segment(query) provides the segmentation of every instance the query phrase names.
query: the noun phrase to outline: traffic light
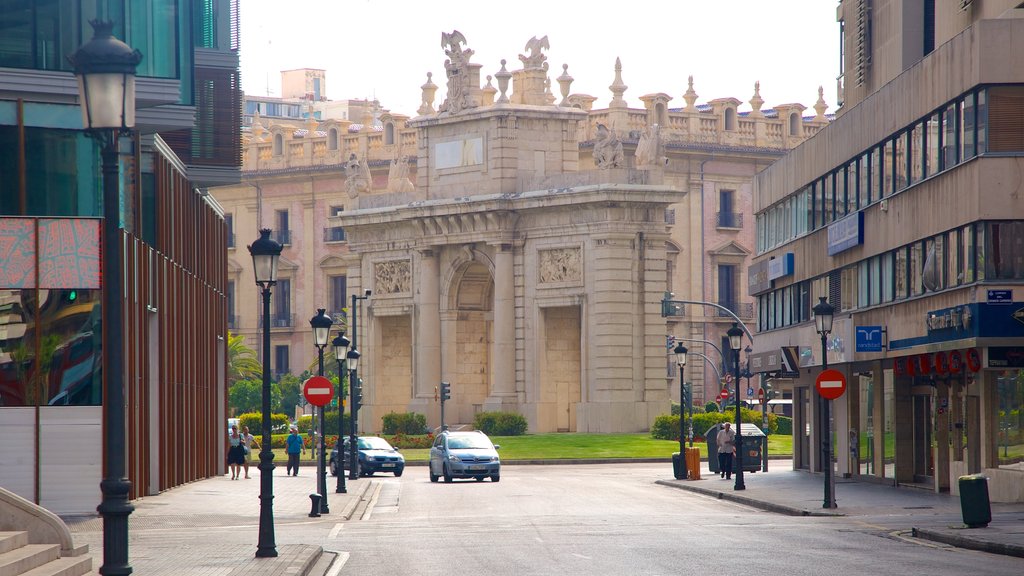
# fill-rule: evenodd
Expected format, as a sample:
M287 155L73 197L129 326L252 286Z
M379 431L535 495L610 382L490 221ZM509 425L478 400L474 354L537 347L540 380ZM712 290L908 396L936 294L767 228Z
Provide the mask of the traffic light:
M441 382L441 392L440 399L442 403L450 399L451 398L450 393L450 382Z
M357 378L352 390L352 406L351 408L353 412L357 412L361 407L363 401L362 390L362 378Z

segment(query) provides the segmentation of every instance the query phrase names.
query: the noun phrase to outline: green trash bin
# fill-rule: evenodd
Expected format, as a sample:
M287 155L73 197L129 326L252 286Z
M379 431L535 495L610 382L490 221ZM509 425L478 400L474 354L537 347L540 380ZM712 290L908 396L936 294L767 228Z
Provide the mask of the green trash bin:
M988 490L988 478L980 474L959 477L958 482L964 524L969 528L975 528L986 527L991 521L991 509Z

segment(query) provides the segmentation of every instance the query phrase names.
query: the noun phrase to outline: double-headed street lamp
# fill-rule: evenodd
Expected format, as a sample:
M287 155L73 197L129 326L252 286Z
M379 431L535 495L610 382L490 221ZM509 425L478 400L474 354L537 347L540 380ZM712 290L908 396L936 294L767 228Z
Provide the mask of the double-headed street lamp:
M348 351L347 356L349 375L349 388L351 393L350 412L350 454L349 469L350 479L357 479L359 474L357 455L357 421L358 407L357 401L358 374L357 370L361 353L355 348L354 339L353 340L352 348Z
M333 319L327 315L325 309L318 309L317 315L311 318L310 323L313 331L315 344L318 350L318 373L319 377L324 377L324 349L329 341L330 330L333 325ZM326 444L325 439L325 414L326 406L321 406L320 411L319 434L319 456L317 477L318 481L317 491L321 495L320 504L320 514L329 514L326 481L326 459L324 451Z
M103 201L103 310L105 399L104 440L106 451L106 469L101 485L102 500L97 509L103 518L103 564L100 569L101 574L128 574L132 572L128 556L128 517L135 508L129 501L131 484L126 477L126 429L123 350L123 314L122 310L120 196L118 145L120 136L130 134L135 124L135 70L143 55L112 36L113 22L93 20L94 37L68 57L77 78L84 128L101 146Z
M338 387L338 434L335 448L337 452L335 463L336 469L336 493L347 493L345 478L343 450L343 439L344 435L343 420L345 400L342 383L347 374L345 367L347 350L350 342L342 329L332 342L338 367L339 382Z
M739 328L736 322L727 332L733 355L733 361L735 389L735 443L736 453L735 464L736 468L734 490L745 490L745 486L743 474L743 439L741 427L742 423L740 401L740 384L739 355L742 344L743 330Z
M271 229L261 229L259 238L248 248L252 256L256 283L261 289L263 301L262 326L262 349L263 370L262 379L262 436L259 468L261 473L259 537L256 557L277 557L274 530L273 507L273 478L272 474L274 470L271 431L270 329L270 317L271 289L276 283L278 263L283 246L271 238Z
M688 479L688 471L685 448L686 429L685 425L687 404L686 399L684 373L687 357L687 348L681 343L677 343L674 352L679 370L680 380L680 408L679 451L679 464L676 470L676 479Z
M825 476L823 508L832 509L836 508L831 442L831 431L830 400L826 399L819 394L820 432L822 436L821 445L821 455ZM832 329L835 308L827 302L826 297L820 296L818 304L812 308L815 322L815 327L821 339L822 361L822 371L828 370L827 345L827 338Z

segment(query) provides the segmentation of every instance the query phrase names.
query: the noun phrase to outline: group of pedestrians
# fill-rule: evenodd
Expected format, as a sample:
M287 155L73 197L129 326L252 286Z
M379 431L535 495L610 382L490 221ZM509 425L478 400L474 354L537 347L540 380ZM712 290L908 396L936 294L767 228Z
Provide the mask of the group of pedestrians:
M244 467L244 478L249 479L249 466L253 447L260 448L256 443L254 436L250 434L248 426L243 427L243 431L240 434L237 425L232 425L229 437L229 448L227 458L230 470L232 474L232 480L239 479Z

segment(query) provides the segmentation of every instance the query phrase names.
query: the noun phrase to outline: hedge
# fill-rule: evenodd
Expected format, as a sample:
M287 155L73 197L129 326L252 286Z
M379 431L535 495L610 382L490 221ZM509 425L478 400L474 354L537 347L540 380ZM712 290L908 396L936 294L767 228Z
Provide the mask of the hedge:
M488 435L501 436L516 436L525 434L528 426L525 417L517 413L507 412L479 412L474 419L474 427Z
M713 427L722 423L735 421L735 413L730 409L724 412L694 413L692 427L695 439L703 439L706 432ZM651 428L651 434L653 438L667 440L679 440L679 430L680 424L678 415L661 415L656 418ZM762 412L743 408L741 413L743 422L756 425L760 428L762 423ZM768 428L765 432L770 434L783 433L791 433L791 418L789 424L790 432L779 431L779 417L773 414L768 414Z
M325 414L324 429L326 434L337 433L338 429L338 419L337 410L333 411L327 410ZM310 433L313 420L312 415L303 415L298 420L297 425L300 433L305 435ZM342 418L342 430L344 435L348 435L350 431L350 414L345 413ZM317 422L319 427L319 419ZM320 432L318 427L317 432Z
M777 424L777 429L774 433L785 435L792 435L792 418L784 416L776 416Z
M262 414L258 412L250 412L238 415L240 432L247 426L253 436L259 438L262 433ZM271 429L272 433L288 433L289 418L284 414L279 414L275 413L271 415Z
M427 432L426 419L423 414L413 412L401 413L392 412L384 415L382 419L383 429L383 434L388 435L404 434L409 435L421 435Z

